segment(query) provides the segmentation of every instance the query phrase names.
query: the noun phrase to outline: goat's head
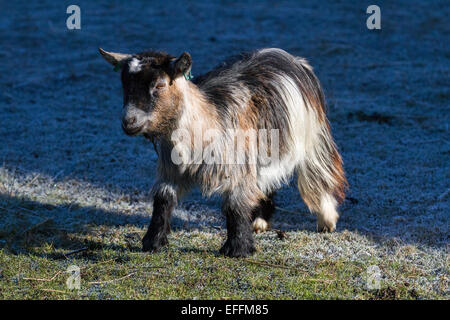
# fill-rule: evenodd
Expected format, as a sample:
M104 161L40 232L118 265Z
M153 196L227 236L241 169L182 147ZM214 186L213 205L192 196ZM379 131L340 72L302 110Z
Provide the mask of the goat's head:
M192 59L188 53L184 53L178 58L162 52L146 52L138 54L126 54L107 52L99 48L102 56L117 69L121 70L121 77L123 89L124 100L123 104L122 127L125 133L132 136L140 134L155 136L167 134L172 130L180 111L180 106L182 102L182 88L176 84L179 77L189 74L192 64Z

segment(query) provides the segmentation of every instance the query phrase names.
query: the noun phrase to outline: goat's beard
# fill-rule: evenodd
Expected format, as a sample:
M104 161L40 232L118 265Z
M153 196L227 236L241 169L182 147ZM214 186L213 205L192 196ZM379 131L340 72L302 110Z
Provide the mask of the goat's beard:
M147 130L147 131L142 132L142 135L148 140L152 142L154 142L158 140L162 137L163 137L163 134L156 132Z
M158 154L157 142L158 140L157 136L152 134L147 133L143 133L143 136L153 144L153 147L156 153Z
M153 142L156 138L157 137L153 134L149 133L143 133L143 136L147 139Z

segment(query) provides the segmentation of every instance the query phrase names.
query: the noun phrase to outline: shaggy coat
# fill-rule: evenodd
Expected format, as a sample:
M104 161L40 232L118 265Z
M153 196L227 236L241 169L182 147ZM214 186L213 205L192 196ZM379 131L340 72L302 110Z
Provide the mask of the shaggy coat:
M329 122L326 117L324 96L319 82L306 60L292 55L280 49L264 49L232 57L208 73L189 81L189 75L192 65L191 56L185 52L178 58L159 52L149 52L133 55L111 53L100 50L101 54L111 63L122 70L122 81L124 92L124 112L121 125L128 135L142 134L153 142L158 153L158 180L153 188L154 206L153 217L148 231L143 240L144 251L155 251L167 242L167 235L170 230L170 214L179 199L195 185L199 185L204 195L221 194L223 198L222 209L227 219L228 237L220 252L228 256L247 256L255 251L252 229L258 232L267 230L269 220L274 210L273 192L287 182L296 171L299 191L308 208L317 215L317 226L320 231L334 231L338 217L336 207L344 198L347 183L342 166L342 160L331 135ZM242 139L241 132L276 132L265 140L258 136L256 142L267 151L277 141L277 160L265 162L259 152L252 162L252 137L244 137L243 162L229 162L227 157L234 152L237 140ZM211 131L217 133L214 138L196 144L191 137L199 134L208 136ZM216 161L207 161L206 157L212 155Z

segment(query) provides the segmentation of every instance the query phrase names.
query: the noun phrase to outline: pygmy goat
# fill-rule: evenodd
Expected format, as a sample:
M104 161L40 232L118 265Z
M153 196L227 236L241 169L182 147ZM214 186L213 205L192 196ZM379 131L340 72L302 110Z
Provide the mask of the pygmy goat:
M99 49L102 56L121 72L124 98L122 127L126 134L132 136L141 134L152 141L158 154L158 179L152 190L153 200L153 214L149 228L142 241L144 251L155 251L168 243L167 236L170 231L170 216L178 200L194 185L199 185L204 195L219 194L223 197L222 211L226 217L227 239L220 250L222 254L232 257L248 256L256 250L252 231L265 231L275 208L273 200L274 191L288 182L295 170L298 177L298 189L308 208L317 215L317 226L319 231L334 231L338 218L337 205L343 201L347 184L342 165L342 160L332 137L325 111L324 95L319 82L306 60L292 55L280 49L264 49L238 55L227 60L208 73L189 81L192 64L191 56L185 52L178 58L163 52L150 51L138 54L112 53ZM236 156L242 161L231 161L236 143L242 147ZM271 133L269 137L257 133ZM204 136L198 143L197 135ZM269 152L260 152L270 146ZM255 153L255 145L261 149Z

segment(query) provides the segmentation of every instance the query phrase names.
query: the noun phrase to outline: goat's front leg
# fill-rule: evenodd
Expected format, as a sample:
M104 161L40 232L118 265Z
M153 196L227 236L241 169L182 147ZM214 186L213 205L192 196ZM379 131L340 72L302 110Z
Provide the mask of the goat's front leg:
M245 212L238 207L232 205L228 199L224 203L222 210L226 217L227 231L227 239L226 241L220 250L220 253L230 257L245 257L252 254L256 251L254 243L252 224L252 217L249 211Z
M155 252L168 243L167 235L170 233L170 222L171 214L177 202L177 193L176 189L173 185L164 183L156 184L152 192L154 196L153 205L153 215L147 232L142 241L143 245L143 251Z

